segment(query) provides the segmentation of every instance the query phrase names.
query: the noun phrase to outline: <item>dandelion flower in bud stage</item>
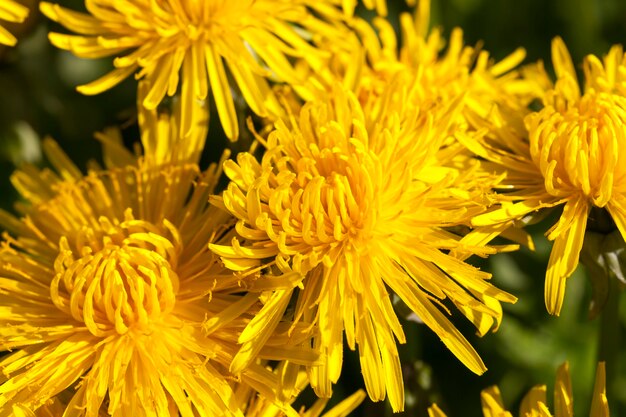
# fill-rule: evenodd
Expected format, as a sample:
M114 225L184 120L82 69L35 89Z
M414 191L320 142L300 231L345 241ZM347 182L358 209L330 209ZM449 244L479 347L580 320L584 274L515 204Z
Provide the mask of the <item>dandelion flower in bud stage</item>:
M94 82L78 87L83 94L97 94L112 87L134 73L136 78L147 78L152 86L143 103L149 109L154 109L165 97L175 94L180 83L184 112L192 112L194 99L206 99L209 89L214 99L221 122L227 136L234 141L238 136L238 123L229 77L233 80L246 102L256 114L264 116L277 109L277 103L268 83L268 78L295 84L304 81L290 62L290 57L304 57L313 68L322 67L325 55L306 40L306 36L327 36L336 40L344 32L337 27L345 15L333 0L247 0L237 1L211 0L201 1L147 0L131 1L95 0L86 2L87 13L79 13L45 1L41 5L42 13L77 34L50 33L50 39L53 44L84 58L115 56L114 70ZM182 127L183 131L190 129L188 125Z
M554 240L546 275L545 298L547 309L552 314L559 315L563 302L566 280L576 270L590 211L594 207L608 210L622 236L626 237L626 131L626 95L620 78L626 69L624 53L620 47L613 47L603 61L590 55L584 60L585 88L581 92L571 58L562 40L557 37L552 44L552 59L558 81L542 95L543 109L526 116L525 123L513 113L498 116L492 127L492 133L481 140L466 144L479 155L497 164L509 173L501 185L507 191L501 194L502 208L475 218L474 225L486 225L517 218L546 207L563 206L563 212L559 220L548 232L548 239Z
M13 0L0 0L0 20L12 22L23 22L28 15L28 8ZM0 25L0 44L11 46L13 46L17 43L17 39L13 35Z
M390 293L394 293L434 331L457 357L474 372L481 373L486 369L479 356L446 316L442 301L449 300L473 321L482 333L496 326L501 316L500 301L512 302L516 299L487 282L490 275L466 264L455 252L487 255L495 249L468 242L475 238L471 234L463 238L451 232L448 227L467 224L471 217L484 210L482 191L458 187L476 168L477 160L463 171L443 164L454 152L442 145L451 133L451 120L458 110L459 99L446 107L431 107L421 112L405 107L406 95L399 85L394 85L364 108L353 94L338 86L327 101L315 101L305 104L298 119L277 122L275 129L264 142L267 149L260 163L249 153L238 154L237 161L226 161L224 169L231 182L219 203L238 218L236 229L240 236L229 245L211 244L211 248L233 269L246 270L260 264L304 274L303 289L298 291L294 319L319 324L319 334L313 342L328 362L310 370L312 385L320 397L331 396L331 383L338 381L342 366L343 334L351 350L358 346L362 371L369 396L376 401L384 399L387 392L394 411L403 410L403 384L396 342L405 343L405 336L392 305ZM245 364L250 359L244 357L235 364Z
M573 417L573 397L568 363L564 363L557 371L557 378L554 390L554 416L563 417ZM519 412L519 417L552 417L546 397L546 385L534 386L522 400ZM591 408L589 417L609 417L609 411L605 383L605 363L600 361L596 373ZM495 386L482 391L481 396L483 415L487 417L497 416L506 417L512 417L512 413L505 409L503 403L499 389ZM429 417L446 417L445 413L435 404L428 409Z
M7 417L21 410L38 410L58 395L71 394L63 416L97 416L101 411L113 416L243 416L231 387L236 383L227 370L238 349L238 335L263 307L253 283L247 283L224 268L218 258L208 250L208 244L230 239L233 222L229 214L207 204L220 172L213 166L201 173L193 159L200 153L187 147L202 142L207 126L199 127L198 138L191 136L185 141L172 140L168 135L178 133L177 116L170 119L145 110L140 117L145 156L134 158L113 134L103 134L106 169L93 169L85 176L50 139L43 144L54 171L27 166L13 174L12 181L27 203L19 206L21 219L0 211L0 223L8 232L0 247L0 350L12 352L1 359L0 416ZM287 339L287 327L277 329L265 350L260 350L258 357L312 365L318 356L311 349L297 348L291 356L290 343L305 333L297 329ZM239 383L278 403L280 381L262 362L254 362L240 373ZM176 143L165 153L159 145Z

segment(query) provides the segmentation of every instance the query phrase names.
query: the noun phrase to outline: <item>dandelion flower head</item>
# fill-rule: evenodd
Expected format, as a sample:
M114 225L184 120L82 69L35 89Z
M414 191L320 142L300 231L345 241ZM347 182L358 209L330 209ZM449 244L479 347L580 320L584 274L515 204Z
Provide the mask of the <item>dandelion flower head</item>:
M143 103L149 109L154 109L166 95L171 96L176 93L180 84L184 113L193 111L193 101L205 99L210 92L214 100L226 136L234 140L238 137L239 126L232 91L235 86L252 111L263 117L277 110L278 106L268 83L268 78L296 85L304 81L290 62L290 57L304 57L314 69L322 66L326 56L304 38L326 36L337 38L342 31L339 22L346 18L333 1L289 0L232 1L220 0L194 1L190 0L126 1L97 0L86 2L87 13L77 12L52 3L42 2L41 9L44 14L77 34L50 33L50 39L53 44L84 58L98 58L113 55L115 69L96 81L77 87L83 94L97 94L114 86L132 74L150 81L151 87ZM186 132L192 126L188 123L180 128Z
M464 237L449 232L448 227L468 224L471 217L484 210L481 191L459 188L471 167L463 171L444 165L446 150L442 145L451 134L451 121L459 110L460 101L419 111L406 104L406 91L399 85L390 86L387 93L363 107L354 94L337 85L327 101L320 100L306 103L298 116L286 121L278 121L267 139L260 138L267 150L259 163L251 153L238 154L236 161L226 161L224 169L231 182L223 194L221 204L238 219L236 227L239 236L229 245L211 244L211 248L233 269L246 270L260 264L305 275L302 290L297 290L294 319L318 324L319 334L313 342L328 363L311 369L311 384L321 398L330 396L332 383L336 382L341 371L344 334L349 347L354 350L358 346L362 371L370 398L378 402L388 394L394 411L403 409L403 385L396 342L405 343L405 337L400 322L393 309L390 292L394 293L434 331L457 357L474 372L482 373L486 368L473 348L447 318L442 302L448 298L484 333L498 324L501 315L500 301L513 302L515 298L488 283L489 275L463 262L468 253L484 255L495 252L470 234Z
M245 291L243 280L222 267L220 260L208 250L208 243L231 239L232 217L207 203L220 174L215 165L201 172L194 160L200 152L185 147L203 142L207 126L202 126L184 142L167 136L178 134L177 117L168 117L144 110L141 118L145 156L136 157L122 147L118 136L112 133L99 135L104 144L106 169L94 167L84 176L51 139L43 143L53 170L26 166L13 174L12 181L26 202L19 205L20 219L1 211L0 222L7 231L0 249L0 349L12 352L1 359L0 416L8 416L23 410L43 410L59 395L72 394L64 407L66 416L97 416L104 411L111 416L242 416L233 389L234 379L227 371L237 350L237 336L261 308L259 293ZM258 361L241 371L238 383L275 400L279 378ZM289 359L286 337L276 333L271 340L278 345L267 359ZM159 143L178 143L164 152Z
M400 18L400 36L396 36L396 29L386 17L375 17L371 23L363 19L355 18L351 22L357 36L344 40L350 47L342 47L336 43L326 42L328 50L332 52L334 58L331 64L310 75L310 91L326 89L338 80L357 93L359 97L368 97L374 93L380 93L391 80L402 77L404 84L412 86L409 100L419 107L426 102L449 101L460 95L465 94L465 105L459 117L464 118L467 113L475 113L481 117L485 117L496 103L505 102L510 105L517 105L518 101L510 98L532 100L531 83L521 78L516 68L525 57L525 52L521 47L497 63L480 46L472 47L464 44L462 30L456 27L446 40L441 28L430 28L430 0L420 0L413 13L401 13ZM311 97L301 93L307 100Z
M622 236L626 238L626 156L623 151L626 147L626 100L623 77L626 56L618 45L613 47L603 60L591 55L585 58L584 64L585 90L580 88L571 58L562 40L556 37L552 44L552 58L557 80L554 84L548 83L549 88L542 95L543 108L526 116L523 121L513 114L503 115L496 124L500 126L489 143L468 145L483 157L494 162L509 172L502 186L510 190L500 196L505 202L500 209L476 218L473 224L483 225L520 217L545 207L562 206L563 212L559 220L548 232L547 237L554 242L546 272L545 295L547 308L550 313L558 315L562 306L567 278L576 270L591 210L596 209L608 212ZM543 79L549 79L544 72Z

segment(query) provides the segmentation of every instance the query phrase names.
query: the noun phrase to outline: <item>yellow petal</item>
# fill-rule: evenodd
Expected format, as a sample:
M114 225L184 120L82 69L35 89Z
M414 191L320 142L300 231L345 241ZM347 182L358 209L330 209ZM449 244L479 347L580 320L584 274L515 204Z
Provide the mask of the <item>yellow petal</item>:
M230 87L225 71L222 58L211 45L205 46L205 57L210 83L211 89L223 129L226 135L229 139L235 141L238 137L238 121L231 92Z
M545 406L547 402L546 391L546 385L538 385L540 386L535 386L524 396L520 405L520 416L532 416L533 412L539 410L541 404Z
M197 72L192 55L190 51L184 59L182 63L182 68L181 105L180 131L179 132L180 138L184 138L190 135L194 127L198 124L208 122L208 111L197 94L197 90L203 88L195 86L202 81L202 77L198 78ZM206 83L206 71L201 72L205 75L204 83Z
M83 175L76 165L72 161L61 149L57 142L49 138L45 138L42 145L44 153L50 162L65 180L79 180Z
M599 362L596 373L596 374L590 416L593 417L609 417L609 408L606 393L606 377L605 362Z
M554 68L557 78L565 77L569 76L576 81L577 77L573 62L568 50L562 38L557 36L553 40L551 46L552 59Z
M121 68L115 69L98 79L87 84L83 85L77 87L77 91L86 95L95 95L110 89L121 82L134 72L137 68L137 66L131 66L126 68Z
M518 219L531 212L561 204L563 200L550 199L549 196L547 201L536 199L529 199L513 204L504 205L500 208L475 217L471 221L473 226L487 226Z
M149 90L143 102L143 106L150 110L156 109L166 95L170 83L175 57L174 59L174 54L169 53L161 57L150 70L147 79L150 86Z
M10 46L15 46L17 43L17 39L7 30L1 26L0 27L0 44L2 44Z
M106 29L101 20L97 19L90 15L73 11L62 7L56 4L41 2L39 7L41 12L46 16L52 20L59 23L71 31L86 35L102 35L106 30Z
M360 321L360 331L358 335L359 355L363 377L368 394L372 401L381 401L385 399L385 381L382 370L383 368L379 345L376 339L376 332L374 328L370 317L366 314Z
M274 292L258 314L253 318L240 335L238 341L242 346L233 359L229 370L234 374L239 374L247 367L249 363L255 359L258 353L272 333L278 324L290 300L293 290L281 290Z
M484 417L511 417L511 413L505 410L499 389L496 385L488 388L481 391L481 403Z
M555 417L573 417L573 400L571 382L568 363L566 362L557 369L557 378L554 390L555 413Z
M210 334L226 324L231 322L249 309L253 304L257 302L260 294L249 292L237 301L232 303L227 307L203 323L202 324L202 331L206 334Z
M615 223L623 239L626 240L626 198L614 198L613 201L609 202L606 207L611 216Z
M332 409L325 413L323 417L346 417L360 405L366 396L365 392L362 390L358 390L347 398L343 400L338 404L333 407Z
M433 404L430 408L429 406L428 413L429 417L447 417L445 413L435 404Z
M562 218L567 219L564 224L568 223L568 228L561 233L556 239L551 252L546 273L545 290L545 301L548 312L554 315L559 315L563 302L565 291L566 280L575 270L578 264L580 252L582 248L588 215L588 205L586 200L578 200L573 202L568 202L565 206Z
M5 1L0 4L0 20L4 20L14 22L23 22L27 17L29 13L29 9L24 5L12 0Z

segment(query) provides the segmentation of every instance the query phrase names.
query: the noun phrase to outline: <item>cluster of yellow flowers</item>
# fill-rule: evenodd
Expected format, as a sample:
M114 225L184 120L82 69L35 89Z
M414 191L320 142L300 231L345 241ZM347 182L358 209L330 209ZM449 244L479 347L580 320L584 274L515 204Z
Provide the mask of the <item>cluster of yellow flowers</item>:
M388 400L394 412L404 409L404 388L398 345L407 341L394 304L404 304L469 369L479 375L487 370L478 353L449 319L454 306L482 335L497 330L503 316L502 303L515 303L517 298L490 283L491 275L465 262L472 255L484 257L533 243L520 226L528 215L561 205L564 211L547 236L554 243L546 273L545 303L550 314L560 314L567 279L577 266L591 209L606 209L623 238L626 233L626 55L618 45L602 60L590 55L584 62L584 89L580 89L574 66L562 39L553 40L554 82L541 64L520 67L525 55L521 48L497 63L485 51L464 45L462 31L455 29L446 43L439 29L429 30L429 1L419 0L413 14L401 14L399 37L388 20L385 1L363 1L379 15L371 23L355 15L356 0L85 0L86 14L42 1L40 11L73 33L49 33L51 43L82 58L113 56L114 70L77 90L85 94L99 94L132 75L139 79L137 111L142 143L131 153L115 128L98 134L104 160L82 173L52 139L42 144L51 168L23 165L11 178L22 199L15 215L0 211L0 224L5 231L0 250L0 350L10 352L0 359L0 416L319 416L342 372L344 345L358 353L367 394L372 401ZM210 129L208 105L213 102L227 138L237 140L246 114L255 142L250 150L203 168L199 161ZM558 371L556 416L572 416L568 369ZM523 402L521 416L549 416L544 388L534 388ZM608 416L603 364L599 366L591 416ZM483 391L484 416L507 416L496 387ZM28 10L11 0L0 0L0 20L23 21ZM296 410L291 404L308 384L321 399L308 410ZM326 413L331 417L348 415L366 396L359 391ZM12 46L16 39L0 27L0 42ZM217 187L223 172L229 181L223 191ZM429 411L432 417L445 416L435 404Z

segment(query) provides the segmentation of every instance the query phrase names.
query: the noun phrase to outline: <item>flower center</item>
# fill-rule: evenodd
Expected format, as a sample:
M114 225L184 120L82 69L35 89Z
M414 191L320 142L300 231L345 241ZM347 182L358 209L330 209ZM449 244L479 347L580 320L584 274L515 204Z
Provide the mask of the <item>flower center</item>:
M368 182L360 177L365 175L362 163L352 155L327 148L320 149L310 147L311 155L300 159L295 166L295 180L292 184L291 206L299 208L291 213L292 223L301 225L302 241L312 247L344 245L351 245L358 240L366 240L372 219L368 212L373 199ZM361 243L358 248L365 249L367 245Z
M560 112L550 105L536 113L529 116L526 121L530 136L530 148L532 158L544 176L546 189L550 194L559 197L571 196L572 192L582 193L593 201L596 206L603 207L610 200L614 182L618 176L616 170L626 162L621 159L619 150L626 146L626 98L605 93L597 93L590 91L583 96L579 102L573 105L569 104Z
M147 333L152 332L152 325L174 309L179 282L175 270L180 247L177 230L166 220L160 227L147 222L133 219L131 213L127 210L125 221L115 224L105 217L99 218L99 225L93 228L85 227L72 240L63 237L60 242L60 250L54 265L56 274L51 285L51 298L56 306L84 323L92 334L103 337L115 334L124 334L131 330Z
M160 29L160 33L167 36L178 33L182 34L191 41L196 41L200 39L213 41L228 34L237 33L245 27L245 20L254 4L253 0L240 0L236 2L225 0L212 0L210 1L200 1L187 3L181 8L170 6L163 9L161 5L157 6L165 15L161 21L164 26Z

